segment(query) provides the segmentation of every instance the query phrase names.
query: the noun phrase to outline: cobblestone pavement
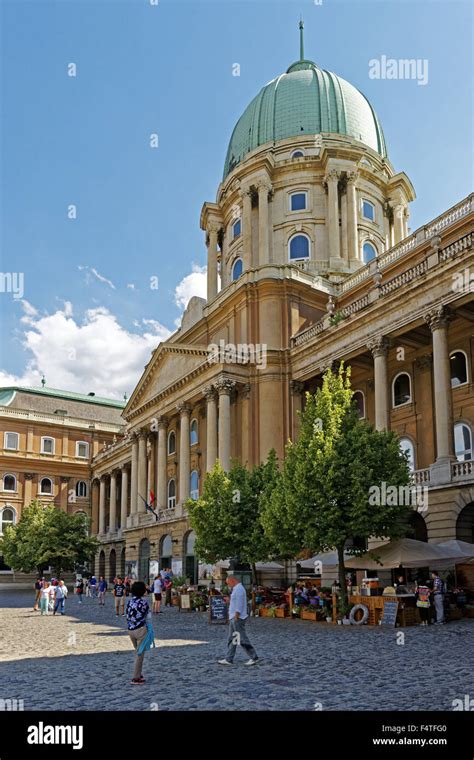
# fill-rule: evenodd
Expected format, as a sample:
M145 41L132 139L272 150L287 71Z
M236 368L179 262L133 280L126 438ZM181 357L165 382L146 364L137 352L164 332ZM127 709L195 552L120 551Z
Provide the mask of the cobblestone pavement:
M405 644L398 644L399 629L340 626L304 621L250 618L248 632L262 660L253 668L243 667L244 651L238 652L234 667L222 667L215 662L226 653L227 628L209 624L205 613L181 613L173 607L153 619L159 647L145 654L144 672L146 685L130 686L133 656L124 618L115 616L110 595L103 609L96 600L85 599L81 606L74 597L67 601L66 616L44 617L32 610L32 593L0 589L0 698L24 699L24 709L95 710L381 710L451 710L453 699L463 699L466 694L474 697L474 620L465 619L442 626L404 628Z

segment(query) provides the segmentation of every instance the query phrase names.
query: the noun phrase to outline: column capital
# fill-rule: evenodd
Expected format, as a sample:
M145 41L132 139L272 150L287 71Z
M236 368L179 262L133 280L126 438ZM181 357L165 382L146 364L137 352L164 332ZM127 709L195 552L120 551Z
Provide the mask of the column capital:
M429 353L416 358L415 361L415 367L420 370L430 369L433 363L433 354Z
M449 323L454 318L454 314L450 308L440 303L439 305L431 309L426 313L424 315L424 319L432 332L439 329L446 328Z
M360 175L358 171L348 171L350 172L346 172L346 180L348 185L355 185Z
M148 428L143 427L136 431L136 437L138 440L147 438L149 432Z
M263 193L266 191L269 193L272 189L272 185L270 181L268 179L262 178L257 181L256 186L257 190L259 193Z
M63 484L69 483L70 479L71 481L71 476L60 476L60 482Z
M222 225L217 222L213 221L214 222L209 222L206 228L206 231L210 234L217 234L219 231Z
M242 399L249 399L250 397L251 391L251 387L250 383L245 383L247 384L242 384L239 388L239 395L240 395Z
M191 406L186 402L181 402L176 405L176 408L181 417L189 416L191 412Z
M216 388L212 385L208 385L210 386L206 386L203 390L203 394L207 401L217 400L216 399L217 395Z
M374 358L382 356L387 356L389 351L390 343L388 338L384 336L375 336L367 341L367 348L372 354Z
M290 383L290 390L292 395L297 396L302 396L304 392L304 383L300 381L295 380L291 380Z
M233 380L224 376L220 376L216 382L215 386L220 396L221 395L225 394L230 395L237 383Z
M126 471L127 471L127 473L131 466L131 464L132 463L128 462L121 465L120 464L120 468L119 468L122 474Z
M158 430L163 429L167 429L169 425L169 420L164 416L159 416L157 419L158 426Z
M326 185L330 182L338 182L341 176L341 172L335 169L331 169L326 172L326 173L323 180Z
M99 480L101 484L105 484L110 475L109 473L105 473L99 476Z
M339 366L339 362L333 359L327 359L322 362L319 369L320 369L321 374L325 374L329 370L334 373L338 371Z
M27 473L24 473L25 480L29 480L30 481L34 479L35 475L35 473L25 472Z

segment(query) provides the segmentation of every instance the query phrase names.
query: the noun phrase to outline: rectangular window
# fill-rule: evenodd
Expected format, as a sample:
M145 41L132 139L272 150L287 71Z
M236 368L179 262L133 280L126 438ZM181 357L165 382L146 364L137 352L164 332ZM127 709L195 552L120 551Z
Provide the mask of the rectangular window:
M10 450L18 450L19 446L19 434L12 432L6 432L4 438L4 448Z
M41 443L41 453L46 454L54 454L55 445L54 439L50 438L42 438Z
M363 217L373 222L375 221L375 208L373 204L369 201L365 200L363 202Z
M241 221L239 218L233 225L232 230L232 231L233 240L241 235Z
M300 193L295 193L291 195L290 200L290 205L291 211L296 211L305 210L307 206L306 199L306 195L305 191Z
M89 454L89 444L86 442L77 442L76 447L76 456L82 458L88 458Z

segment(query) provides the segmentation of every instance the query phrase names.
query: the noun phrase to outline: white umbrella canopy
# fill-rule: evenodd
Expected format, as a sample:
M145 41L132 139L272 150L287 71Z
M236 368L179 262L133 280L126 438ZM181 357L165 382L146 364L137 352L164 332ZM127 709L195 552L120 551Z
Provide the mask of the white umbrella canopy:
M448 555L447 559L455 559L460 562L464 560L474 559L474 544L459 540L454 539L434 545L437 549Z
M375 548L369 552L359 557L354 557L345 562L346 568L351 569L380 570L390 570L401 566L407 568L424 567L438 563L443 559L448 559L446 551L439 551L436 545L405 538ZM379 560L375 561L374 556Z
M330 568L334 568L338 566L338 555L337 551L329 551L314 556L309 559L297 562L302 569L314 569L314 567L317 562L321 562L323 569L327 570ZM353 556L345 551L344 556L345 560Z

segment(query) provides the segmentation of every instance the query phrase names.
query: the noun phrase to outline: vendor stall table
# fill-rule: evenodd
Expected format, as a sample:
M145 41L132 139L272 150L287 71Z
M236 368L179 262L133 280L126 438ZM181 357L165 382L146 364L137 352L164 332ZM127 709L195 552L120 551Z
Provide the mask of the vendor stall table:
M378 625L383 616L384 606L384 602L398 602L399 606L397 615L396 624L399 627L403 627L416 625L420 622L414 594L403 594L399 595L391 595L375 596L355 595L349 596L349 602L354 605L359 604L365 605L369 611L368 625Z

